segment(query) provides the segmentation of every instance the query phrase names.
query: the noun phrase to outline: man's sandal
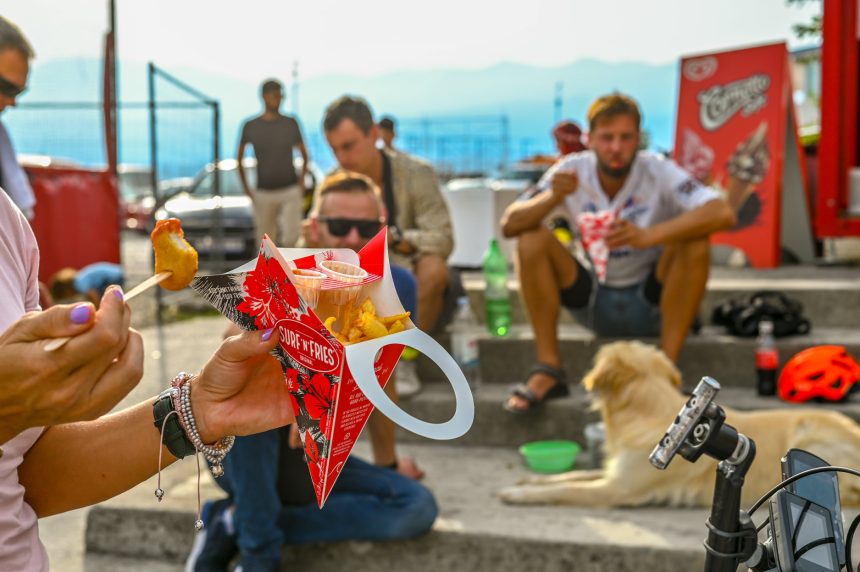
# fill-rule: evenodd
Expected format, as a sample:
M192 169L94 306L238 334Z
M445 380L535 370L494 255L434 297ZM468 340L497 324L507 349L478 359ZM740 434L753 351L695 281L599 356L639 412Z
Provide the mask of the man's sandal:
M536 393L525 383L518 384L511 389L511 396L519 397L528 403L528 407L523 409L510 406L510 400L505 402L503 406L505 410L513 414L526 414L534 411L540 407L546 401L550 399L566 397L571 393L566 382L566 377L565 372L561 369L553 367L547 364L538 363L529 371L528 380L535 374L544 374L555 379L556 383L541 397L538 397Z

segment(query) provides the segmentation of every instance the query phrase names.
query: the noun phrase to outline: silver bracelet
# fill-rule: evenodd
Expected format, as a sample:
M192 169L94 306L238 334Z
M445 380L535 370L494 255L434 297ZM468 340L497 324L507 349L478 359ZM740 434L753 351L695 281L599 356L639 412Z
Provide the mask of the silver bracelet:
M176 415L187 437L198 453L202 453L210 465L213 476L217 478L224 474L223 461L235 442L235 436L226 436L211 445L204 444L197 428L191 405L191 380L196 376L182 371L172 380L170 392L173 399L174 409L167 414L162 422L161 429L161 444L158 457L158 480L155 495L159 503L163 498L165 493L161 486L161 477L162 457L165 428L170 415ZM204 527L201 515L200 479L200 464L199 455L195 455L198 467L197 490L198 503L197 518L195 522L195 529L199 531Z
M197 451L203 454L205 459L209 462L213 476L217 478L224 474L223 463L224 459L234 445L235 436L226 436L210 446L202 442L191 407L191 381L195 376L185 373L181 373L176 378L184 377L177 384L179 391L179 416L187 436Z

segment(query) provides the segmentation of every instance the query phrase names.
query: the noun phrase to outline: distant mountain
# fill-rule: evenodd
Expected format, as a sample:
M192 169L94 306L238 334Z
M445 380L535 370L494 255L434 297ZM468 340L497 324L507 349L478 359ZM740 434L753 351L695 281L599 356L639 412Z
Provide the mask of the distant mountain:
M506 116L510 157L553 149L549 133L553 123L556 83L563 82L563 115L583 122L587 105L598 95L617 89L630 94L640 102L644 113L644 128L650 132L652 146L662 149L671 148L677 92L677 64L655 65L631 62L609 63L596 60L582 60L563 66L546 68L506 62L481 70L402 71L369 78L344 75L329 75L304 80L299 87L299 115L313 153L324 167L331 161L319 130L323 111L328 103L343 93L359 94L371 102L376 114L391 114L401 122L401 141L417 140L432 126L433 134L443 139L444 130L471 129L468 118ZM5 119L21 152L62 154L87 163L100 162L103 155L100 142L101 116L99 110L51 110L23 108L6 112ZM185 68L166 70L173 76L221 103L222 156L233 156L242 120L259 112L258 86L232 77ZM24 104L54 101L98 101L101 87L101 61L89 59L35 61L30 90L22 100ZM210 153L211 115L206 109L159 110L160 160L172 164L200 164ZM121 116L122 160L143 163L149 161L149 134L146 108L125 107ZM146 102L147 95L146 64L121 61L120 94L123 103ZM187 101L191 99L160 78L155 85L158 101ZM488 140L500 137L501 123L486 122ZM440 124L442 118L461 120ZM289 96L285 108L291 109Z

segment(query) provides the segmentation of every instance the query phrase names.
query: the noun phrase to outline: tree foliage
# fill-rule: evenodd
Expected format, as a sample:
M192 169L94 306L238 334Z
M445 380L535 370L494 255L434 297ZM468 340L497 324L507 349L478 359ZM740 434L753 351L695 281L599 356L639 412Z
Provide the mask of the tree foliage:
M793 30L798 38L803 39L803 38L820 39L822 32L822 15L820 13L813 16L809 22L796 24L793 26ZM787 4L802 6L810 2L815 2L820 5L823 0L787 0Z

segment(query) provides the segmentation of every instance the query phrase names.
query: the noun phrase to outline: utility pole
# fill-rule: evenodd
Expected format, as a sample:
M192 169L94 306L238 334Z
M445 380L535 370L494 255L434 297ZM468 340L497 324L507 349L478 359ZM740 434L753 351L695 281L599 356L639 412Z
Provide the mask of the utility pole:
M105 48L105 57L106 95L108 108L105 117L107 124L105 132L110 140L106 141L109 168L114 176L118 176L117 169L120 160L119 155L119 124L118 95L119 89L118 68L116 50L116 5L115 0L109 0L108 10L109 28Z
M558 124L562 120L563 114L563 82L559 81L555 85L554 110L554 124Z
M298 117L299 111L299 61L294 59L292 71L292 104L291 108L294 116Z

